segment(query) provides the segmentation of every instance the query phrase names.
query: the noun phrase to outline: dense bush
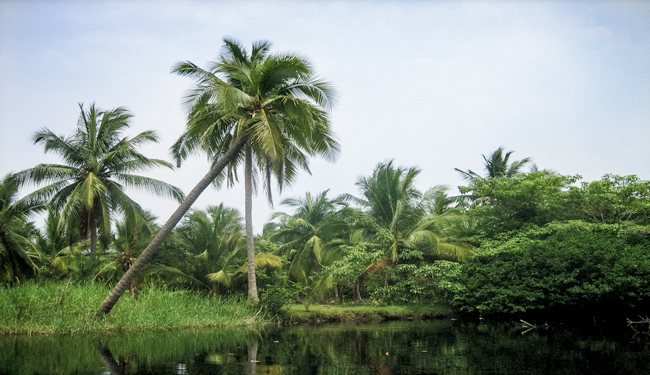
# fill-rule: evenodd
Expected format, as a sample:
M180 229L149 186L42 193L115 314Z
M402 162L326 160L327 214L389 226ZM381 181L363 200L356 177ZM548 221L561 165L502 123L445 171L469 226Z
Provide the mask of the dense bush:
M429 264L416 265L412 264L401 264L375 272L370 279L369 291L371 298L379 302L391 304L428 304L448 300L459 293L460 284L458 279L461 272L461 265L455 262L445 261L435 261Z
M461 284L454 297L454 302L462 311L486 314L507 314L542 311L551 312L577 312L595 314L614 314L623 310L628 313L650 307L650 227L628 223L620 224L596 224L577 221L563 223L554 223L521 232L509 240L484 244L483 250L462 265Z

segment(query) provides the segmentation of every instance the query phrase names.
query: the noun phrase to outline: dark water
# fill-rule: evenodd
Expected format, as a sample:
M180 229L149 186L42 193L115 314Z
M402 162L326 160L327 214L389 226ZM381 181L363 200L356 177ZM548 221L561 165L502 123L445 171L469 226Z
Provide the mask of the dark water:
M0 337L0 374L20 374L627 374L650 374L650 344L627 336L618 338L558 329L538 329L523 333L525 329L516 325L465 324L449 321L427 322L406 322L365 325L330 325L317 327L301 326L254 332L242 330L209 330L117 335L105 337L68 336L62 337Z

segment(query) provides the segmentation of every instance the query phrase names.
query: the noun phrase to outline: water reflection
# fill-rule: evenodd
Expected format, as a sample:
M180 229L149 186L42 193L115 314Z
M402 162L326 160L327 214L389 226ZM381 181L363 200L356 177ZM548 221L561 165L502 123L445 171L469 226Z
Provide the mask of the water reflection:
M631 343L624 339L541 329L521 334L522 328L515 325L462 324L448 321L436 321L349 326L331 325L318 327L300 326L270 330L260 333L243 330L216 330L117 335L105 337L26 337L22 336L0 337L0 374L9 374L168 374L373 374L462 374L508 373L527 374L635 374L650 373L650 353L643 343Z

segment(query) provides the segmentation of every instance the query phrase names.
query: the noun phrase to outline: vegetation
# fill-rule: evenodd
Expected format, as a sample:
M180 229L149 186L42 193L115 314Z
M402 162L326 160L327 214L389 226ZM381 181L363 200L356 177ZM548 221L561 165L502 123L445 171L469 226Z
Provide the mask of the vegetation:
M327 83L315 76L308 62L298 56L289 54L269 55L271 44L265 41L254 43L250 54L236 41L225 39L223 51L218 62L207 71L190 62L179 63L174 69L174 73L195 78L198 86L188 96L188 101L191 105L187 129L172 149L175 158L179 162L197 148L202 148L212 157L221 155L225 143L247 133L244 149L245 212L248 270L248 299L255 303L259 300L255 273L255 255L252 222L252 195L257 176L262 176L269 200L271 202L271 177L276 176L280 190L284 184L292 182L299 168L309 171L307 156L319 154L332 159L338 150L338 145L331 132L327 114L323 108L328 108L333 100L333 92ZM236 170L243 156L238 154L229 160L228 171L224 178L231 184L236 177Z
M14 177L21 182L48 183L31 194L24 200L48 201L52 209L59 213L59 217L69 234L75 233L79 238L89 238L91 258L95 259L97 252L98 229L106 244L110 233L110 221L112 213L117 212L127 217L142 215L142 208L124 193L124 187L144 188L155 194L169 196L179 200L183 198L183 193L177 188L164 182L147 177L131 174L134 172L160 166L171 168L171 164L162 160L148 158L138 151L137 147L149 142L157 142L157 135L152 131L145 131L131 138L122 137L121 131L130 126L129 121L131 116L125 109L120 107L107 111L98 110L93 103L87 111L79 104L81 111L75 133L70 137L58 136L47 128L34 134L34 144L43 144L45 152L55 152L68 164L40 164L30 169L17 173Z
M137 298L127 297L112 314L102 319L94 319L94 309L108 291L108 287L100 284L80 284L69 282L60 283L44 282L29 282L13 288L0 289L0 332L14 334L59 334L164 330L176 328L234 327L260 323L260 319L254 320L256 311L241 298L215 296L207 297L184 291L171 291L153 285L143 290Z
M272 178L281 186L292 182L301 168L309 172L309 156L335 157L339 146L331 131L328 113L334 96L327 82L316 77L304 58L290 54L271 54L269 42L254 43L250 52L233 40L227 40L217 62L205 70L190 62L176 64L174 73L193 78L197 86L189 93L187 125L170 150L178 165L196 151L206 153L213 166L185 198L180 190L164 182L133 174L156 166L172 167L167 161L144 157L138 147L158 139L150 130L130 138L122 133L129 127L131 115L121 107L108 111L80 106L80 118L72 137L57 136L45 128L34 136L35 143L63 158L61 164L43 164L7 176L0 181L0 276L4 332L63 332L142 328L154 321L161 327L211 325L223 318L203 310L224 299L241 310L232 313L238 323L253 311L238 304L245 293L252 306L260 299L266 317L283 313L283 307L346 304L420 306L426 311L445 305L467 314L511 317L524 314L550 317L562 314L627 317L648 311L650 304L650 184L636 176L607 175L595 182L534 167L525 172L532 159L513 160L501 147L484 157L485 175L456 168L466 180L456 197L442 184L422 191L415 187L421 169L384 161L357 182L358 191L331 197L328 189L280 201L290 212L277 212L255 239L252 231L250 202L254 186L263 184L270 200ZM239 167L243 167L246 205L244 217L219 201L203 209L190 207L210 184L235 184ZM183 201L164 225L125 194L126 187L142 187ZM105 316L128 289L130 297L114 318ZM19 199L19 188L29 183L46 184ZM48 213L42 228L37 228L30 220L35 212ZM172 303L188 303L187 309L164 306L166 295ZM91 320L92 303L100 305L97 321ZM97 295L115 283L101 305ZM158 308L170 309L169 315L156 316ZM65 319L82 316L78 327Z

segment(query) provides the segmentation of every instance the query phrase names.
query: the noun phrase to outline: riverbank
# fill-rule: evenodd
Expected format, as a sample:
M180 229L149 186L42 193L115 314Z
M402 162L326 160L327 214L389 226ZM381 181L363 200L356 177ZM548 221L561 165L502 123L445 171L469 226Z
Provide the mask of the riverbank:
M340 305L309 305L293 304L286 307L287 315L287 321L291 324L318 324L336 322L377 322L395 320L436 319L449 318L453 316L453 311L449 306L441 304L425 305L387 306L346 304Z
M256 316L257 310L247 304L244 299L202 295L186 291L172 291L154 286L148 286L135 298L129 294L124 295L111 313L99 320L94 317L96 310L109 291L109 287L101 284L77 284L65 282L57 283L34 283L30 282L16 287L0 289L0 334L46 335L124 332L179 329L188 328L262 326L265 322L262 317Z
M262 314L258 314L259 310L247 304L245 299L203 295L189 291L173 291L155 286L146 286L135 299L129 292L123 296L110 314L100 320L94 317L96 310L109 291L109 286L94 283L78 284L67 282L30 282L16 287L0 289L0 335L14 334L25 335L61 335L172 330L183 329L224 328L249 327L260 328L269 323ZM379 322L393 320L439 319L454 316L451 308L443 304L431 305L388 306L348 304L338 305L311 305L294 304L286 306L285 324L319 324L337 322Z

